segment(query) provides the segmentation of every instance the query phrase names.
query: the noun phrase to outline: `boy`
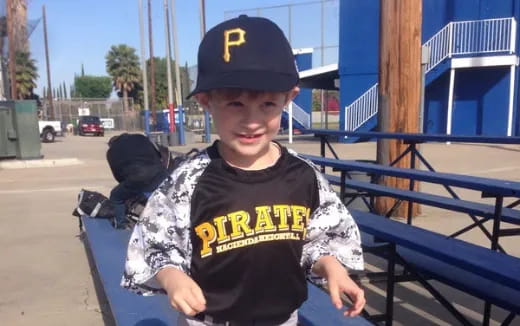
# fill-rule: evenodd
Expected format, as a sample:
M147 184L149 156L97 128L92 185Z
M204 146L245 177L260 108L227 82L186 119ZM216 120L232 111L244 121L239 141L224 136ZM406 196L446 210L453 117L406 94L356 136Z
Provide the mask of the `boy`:
M123 286L143 294L165 291L173 307L181 312L177 325L297 325L297 308L307 299L306 278L327 279L333 303L339 310L342 306L340 294L345 292L354 303L345 313L346 317L360 314L365 302L363 291L351 280L342 264L351 269L363 269L363 260L358 229L347 210L316 168L273 140L279 129L282 110L298 93L298 76L291 47L280 29L268 19L241 16L219 24L208 32L199 46L197 86L191 94L212 115L220 140L181 165L152 195L130 240Z

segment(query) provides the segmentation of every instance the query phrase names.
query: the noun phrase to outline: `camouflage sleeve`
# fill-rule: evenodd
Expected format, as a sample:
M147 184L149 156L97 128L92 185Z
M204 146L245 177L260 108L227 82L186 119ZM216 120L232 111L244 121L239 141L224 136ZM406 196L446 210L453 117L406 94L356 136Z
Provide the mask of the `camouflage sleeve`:
M353 218L328 182L323 176L316 166L310 163L314 170L316 175L319 194L319 207L311 214L307 229L306 242L303 248L302 261L302 265L306 271L309 279L313 281L321 281L311 271L314 265L320 257L329 255L333 256L348 269L357 270L362 270L364 267L363 256L361 247L360 232Z
M190 202L182 183L171 181L179 179L178 176L168 178L152 195L149 199L139 221L136 225L131 236L128 247L125 269L121 283L123 287L142 295L149 295L159 292L164 292L156 281L155 276L159 270L167 266L173 266L189 274L191 258L190 223Z

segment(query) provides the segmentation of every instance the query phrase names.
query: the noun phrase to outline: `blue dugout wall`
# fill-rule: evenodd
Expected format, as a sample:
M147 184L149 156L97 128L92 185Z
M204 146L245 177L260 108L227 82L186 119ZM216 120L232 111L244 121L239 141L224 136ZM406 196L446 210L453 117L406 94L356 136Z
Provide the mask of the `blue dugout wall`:
M299 93L297 97L295 97L294 102L307 112L310 116L312 111L312 90L310 89L301 88ZM312 68L312 48L311 51L304 51L295 55L295 61L299 72L300 71L307 70Z
M377 82L378 78L379 32L379 0L342 0L340 6L340 33L339 66L341 97L340 103L343 108L351 103ZM476 135L474 134L506 136L507 122L510 76L510 68L498 67L456 69L455 77L452 134ZM423 0L423 14L422 39L424 43L447 24L453 21L476 20L495 18L515 17L518 24L520 16L520 0ZM449 76L449 65L432 78L427 79L425 103L424 131L430 133L445 133L448 102ZM515 73L515 84L513 128L513 135L520 135L520 124L518 94L519 72L518 66ZM344 125L344 108L340 116L340 126ZM518 47L520 34L517 30L517 49Z

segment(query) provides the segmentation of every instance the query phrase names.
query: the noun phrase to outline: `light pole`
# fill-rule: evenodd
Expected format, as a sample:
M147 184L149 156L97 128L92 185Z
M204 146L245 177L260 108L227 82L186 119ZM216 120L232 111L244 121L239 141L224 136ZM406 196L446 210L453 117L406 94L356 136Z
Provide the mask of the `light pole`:
M182 101L181 88L181 83L179 67L179 57L178 50L179 44L177 36L177 29L175 15L175 0L171 0L171 10L172 24L173 36L174 58L175 69L176 87L175 91L176 98L176 102L179 114L179 141L180 145L185 145L185 141L183 125Z
M150 132L150 127L149 118L150 116L148 98L147 72L146 63L145 43L144 30L143 7L142 0L138 0L139 12L139 16L140 36L141 56L142 76L143 80L144 102L144 116L145 132L148 136Z
M173 103L173 89L172 85L171 56L170 31L168 11L168 0L163 1L164 6L165 24L166 48L166 56L167 72L168 94L168 106L170 119L169 128L170 135L169 140L169 145L175 145L174 139L175 131L175 117ZM173 7L171 9L173 12Z
M206 29L205 10L205 0L199 0L199 6L200 22L201 40L201 42L204 37ZM205 121L205 142L207 143L211 143L211 136L210 132L211 128L210 123L210 118L209 114L205 109L204 113Z

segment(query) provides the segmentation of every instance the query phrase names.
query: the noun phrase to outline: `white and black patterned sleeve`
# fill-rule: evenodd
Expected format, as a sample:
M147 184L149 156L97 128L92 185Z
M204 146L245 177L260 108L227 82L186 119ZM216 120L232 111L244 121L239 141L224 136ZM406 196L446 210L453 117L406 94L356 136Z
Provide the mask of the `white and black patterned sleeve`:
M311 214L307 228L306 242L303 248L302 261L302 265L305 269L309 278L314 280L315 276L311 272L312 268L321 256L333 256L348 269L355 270L363 270L364 266L363 256L361 246L360 232L353 218L328 182L323 176L316 166L310 163L314 170L316 175L319 194L319 207Z
M190 238L190 217L191 205L190 200L198 177L206 166L199 156L177 168L170 177L165 180L149 199L139 221L136 225L130 238L123 277L120 285L141 295L149 295L159 292L163 292L155 278L158 271L167 266L175 267L189 274L191 260L192 246Z

